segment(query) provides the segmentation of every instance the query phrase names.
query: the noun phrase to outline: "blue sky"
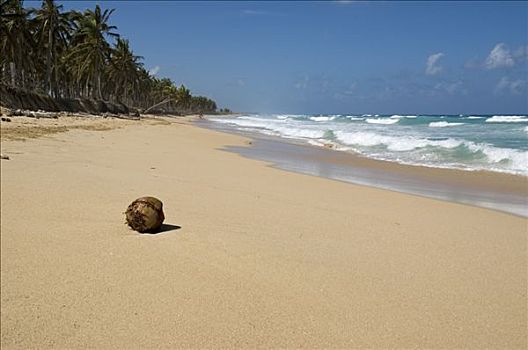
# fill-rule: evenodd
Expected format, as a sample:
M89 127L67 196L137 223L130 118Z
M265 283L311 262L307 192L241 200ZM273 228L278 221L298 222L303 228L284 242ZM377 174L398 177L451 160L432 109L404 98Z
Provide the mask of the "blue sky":
M120 34L130 40L134 52L144 57L145 67L160 77L168 77L179 84L184 83L195 94L203 94L216 100L218 104L239 111L292 113L528 113L528 2L369 2L343 1L309 2L191 2L123 1L75 2L60 2L68 9L85 9L98 3L104 8L116 8L110 22L117 26Z

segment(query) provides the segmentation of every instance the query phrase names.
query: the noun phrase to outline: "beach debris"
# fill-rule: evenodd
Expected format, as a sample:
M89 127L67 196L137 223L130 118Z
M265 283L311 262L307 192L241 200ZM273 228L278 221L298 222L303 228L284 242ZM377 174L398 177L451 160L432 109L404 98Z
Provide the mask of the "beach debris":
M113 113L106 112L101 114L103 118L117 118L118 116L117 114Z
M1 154L0 155L0 159L5 160L9 160L10 158L8 156Z
M127 223L132 229L141 233L154 233L159 231L165 218L163 211L163 204L158 198L148 197L142 197L135 200L129 205L126 211L126 219Z
M2 117L1 116L1 121L6 122L11 122L11 119L10 118Z
M12 112L11 109L3 107L4 106L0 106L0 115L3 115L10 116Z
M49 112L41 110L36 111L17 109L13 110L8 110L5 114L12 117L17 116L21 116L38 119L43 118L58 119L60 113L65 113L63 112Z

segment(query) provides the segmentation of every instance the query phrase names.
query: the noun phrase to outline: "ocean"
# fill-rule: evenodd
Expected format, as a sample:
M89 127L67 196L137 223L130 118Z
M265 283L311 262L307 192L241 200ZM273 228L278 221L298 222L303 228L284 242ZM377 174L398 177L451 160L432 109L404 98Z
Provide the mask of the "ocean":
M482 170L528 176L528 115L425 115L331 114L298 115L282 114L247 114L234 117L210 117L211 121L245 133L255 133L293 140L338 151L355 153L370 158L412 165L441 168L451 168L469 171Z

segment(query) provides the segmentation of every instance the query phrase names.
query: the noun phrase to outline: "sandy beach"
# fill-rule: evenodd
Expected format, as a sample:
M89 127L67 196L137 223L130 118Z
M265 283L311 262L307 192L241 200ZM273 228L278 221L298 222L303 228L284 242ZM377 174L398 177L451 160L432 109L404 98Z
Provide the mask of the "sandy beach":
M1 349L54 348L124 349L129 348L420 348L523 349L527 348L527 236L528 220L510 214L283 171L221 149L226 146L245 146L249 139L196 127L186 119L155 118L138 121L62 118L47 121L20 117L2 125L1 153L11 158L1 162ZM166 220L163 232L155 235L135 233L125 225L123 213L130 202L147 194L163 200Z

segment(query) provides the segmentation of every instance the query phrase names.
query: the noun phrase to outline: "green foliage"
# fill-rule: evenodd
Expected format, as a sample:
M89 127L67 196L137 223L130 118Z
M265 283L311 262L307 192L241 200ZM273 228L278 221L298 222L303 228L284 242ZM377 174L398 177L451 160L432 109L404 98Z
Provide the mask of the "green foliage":
M203 96L192 96L190 90L183 85L178 86L168 78L158 78L150 75L141 62L142 57L134 54L128 40L120 37L115 26L111 25L111 16L115 10L103 9L97 4L94 10L87 9L82 13L75 11L64 12L62 6L57 4L52 0L43 0L40 9L24 8L22 0L0 0L0 81L5 84L46 93L58 98L94 98L124 103L130 106L145 109L166 100L157 110L172 113L200 113L215 112L217 107L215 102Z

